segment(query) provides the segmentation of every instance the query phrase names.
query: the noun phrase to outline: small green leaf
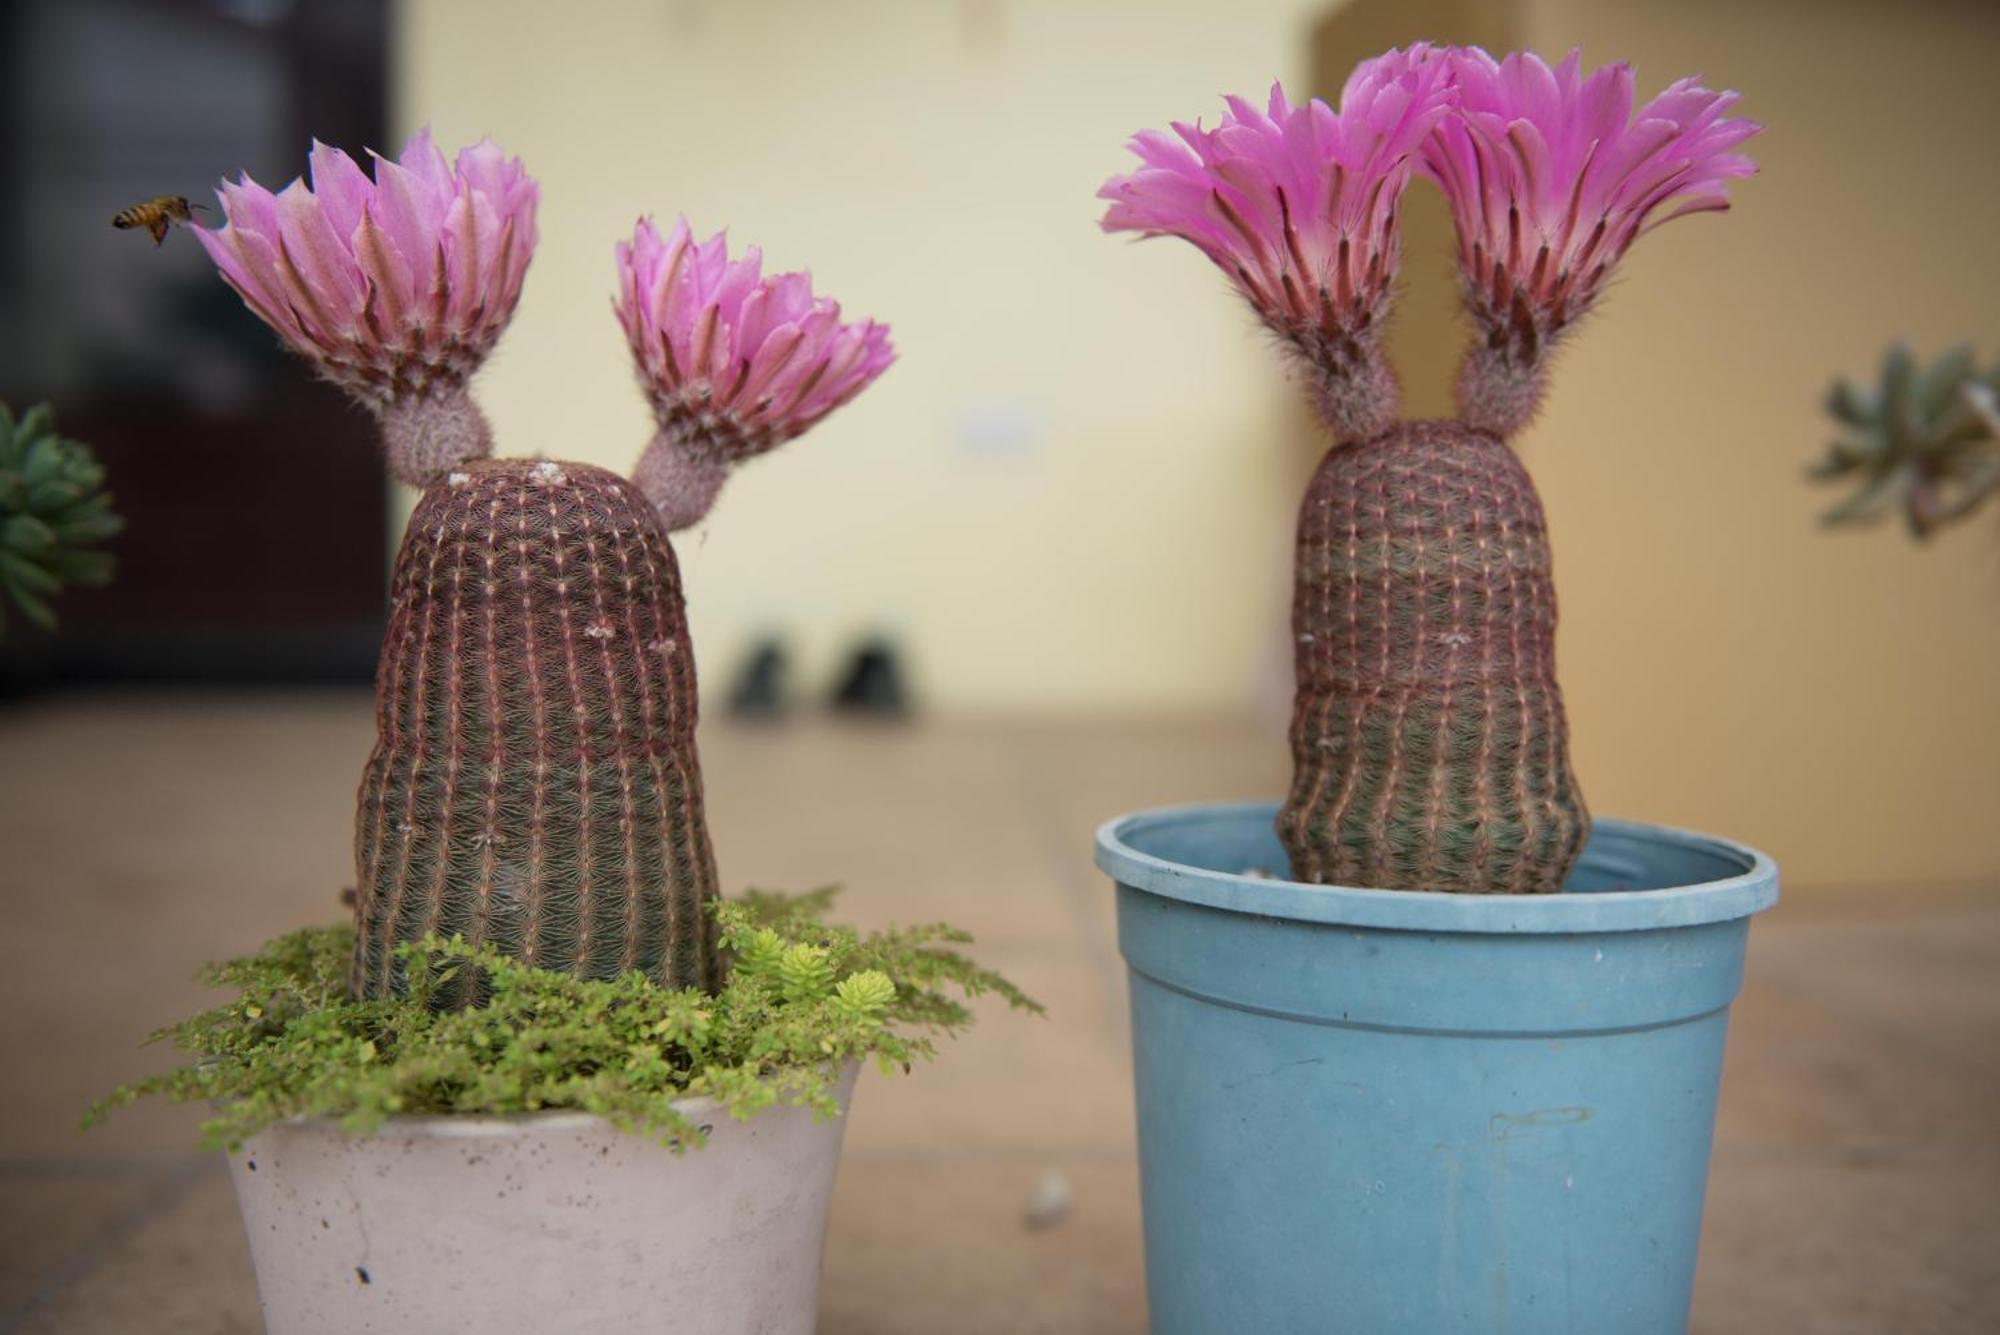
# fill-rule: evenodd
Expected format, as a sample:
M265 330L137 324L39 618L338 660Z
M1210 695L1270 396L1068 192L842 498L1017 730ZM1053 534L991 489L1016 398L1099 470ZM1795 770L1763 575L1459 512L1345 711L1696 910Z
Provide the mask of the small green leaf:
M1827 412L1838 420L1851 426L1865 425L1874 416L1874 407L1854 383L1845 379L1833 382L1824 401Z
M116 559L111 553L93 550L59 549L48 558L50 567L61 580L74 587L89 588L101 587L109 582L115 572Z
M105 513L85 513L79 516L64 519L49 527L52 535L66 545L80 546L102 541L122 531L125 522L119 516Z
M0 546L24 555L38 555L47 551L56 544L58 534L49 525L33 515L17 514L0 522Z
M15 584L8 591L16 606L32 621L48 630L54 630L57 624L57 619L52 609L38 597Z
M9 583L45 595L53 595L61 591L62 583L58 576L42 565L5 550L0 550L0 573Z
M32 443L52 433L54 425L53 411L49 403L43 402L31 407L20 419L13 432L17 443Z
M1974 356L1970 344L1959 344L1943 353L1917 376L1913 391L1919 410L1927 420L1934 420L1954 403L1961 385L1975 374Z

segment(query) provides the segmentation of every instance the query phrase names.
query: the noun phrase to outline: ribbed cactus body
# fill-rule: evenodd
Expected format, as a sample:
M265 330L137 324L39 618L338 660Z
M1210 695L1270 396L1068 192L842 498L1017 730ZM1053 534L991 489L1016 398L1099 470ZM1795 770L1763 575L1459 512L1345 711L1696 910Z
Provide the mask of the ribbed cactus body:
M1277 824L1296 879L1317 883L1478 893L1538 893L1558 891L1589 831L1589 818L1570 771L1563 701L1554 673L1555 604L1543 510L1529 477L1510 448L1495 436L1452 422L1415 422L1329 452L1309 486L1299 520L1294 611L1297 688L1291 738L1296 777Z
M357 811L357 943L351 987L357 996L388 996L397 986L393 946L432 931L461 934L531 964L604 979L636 968L666 986L714 986L720 980L715 928L706 908L717 887L695 745L696 687L676 558L655 513L633 484L594 466L527 460L467 461L426 490L410 521L392 579L392 605L377 681L378 739L363 776ZM474 1001L478 983L467 977L454 999Z

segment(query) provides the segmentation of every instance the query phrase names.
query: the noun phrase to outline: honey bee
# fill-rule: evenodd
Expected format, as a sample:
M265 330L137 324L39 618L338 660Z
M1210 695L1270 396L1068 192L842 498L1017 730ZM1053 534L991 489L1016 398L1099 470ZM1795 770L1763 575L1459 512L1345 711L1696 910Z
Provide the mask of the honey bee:
M193 211L207 212L206 206L191 203L186 197L166 195L152 199L123 210L114 216L111 224L118 229L144 228L155 239L156 247L163 243L171 224L191 225Z

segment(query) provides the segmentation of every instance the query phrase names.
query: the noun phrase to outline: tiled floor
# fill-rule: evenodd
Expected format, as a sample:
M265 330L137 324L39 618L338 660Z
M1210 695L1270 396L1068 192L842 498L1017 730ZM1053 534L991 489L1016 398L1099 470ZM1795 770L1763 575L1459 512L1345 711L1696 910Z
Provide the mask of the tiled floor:
M866 1077L848 1134L826 1256L823 1335L1121 1335L1145 1328L1122 988L1107 887L1088 860L1092 826L1125 807L1273 792L1283 780L1278 740L1242 724L707 728L704 741L717 843L731 884L848 884L847 916L863 922L948 917L978 932L981 953L1051 1004L1046 1022L993 1010L938 1063L908 1079ZM349 870L349 803L371 730L362 695L74 696L0 714L0 1058L8 1110L0 1123L0 1332L254 1332L260 1328L252 1275L220 1157L190 1155L192 1112L144 1108L79 1138L74 1116L93 1095L166 1059L135 1045L146 1029L203 1001L191 970L303 922L332 919ZM1694 1324L1703 1335L1989 1332L2000 1322L2000 888L1818 892L1801 887L1754 932L1750 982L1736 1010ZM1041 1232L1023 1226L1023 1202L1052 1168L1072 1185L1074 1213Z

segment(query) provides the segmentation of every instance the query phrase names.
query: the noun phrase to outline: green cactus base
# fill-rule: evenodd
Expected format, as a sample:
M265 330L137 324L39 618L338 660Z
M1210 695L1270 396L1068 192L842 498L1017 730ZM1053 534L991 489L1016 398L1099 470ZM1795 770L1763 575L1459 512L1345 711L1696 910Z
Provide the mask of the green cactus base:
M1329 452L1309 486L1299 517L1294 619L1297 690L1291 737L1295 779L1277 826L1298 881L1376 888L1484 893L1545 893L1559 890L1589 832L1589 816L1570 770L1562 696L1554 674L1555 603L1543 509L1525 469L1500 438L1453 422L1416 422Z
M357 811L357 930L351 987L358 998L403 992L395 946L430 934L457 935L535 967L603 980L636 970L661 986L715 988L722 972L710 902L717 890L695 743L696 682L675 555L653 510L634 484L588 464L483 459L464 463L426 490L410 521L392 580L392 606L377 680L378 740L363 777ZM447 999L465 1005L479 998L477 971L467 970Z

